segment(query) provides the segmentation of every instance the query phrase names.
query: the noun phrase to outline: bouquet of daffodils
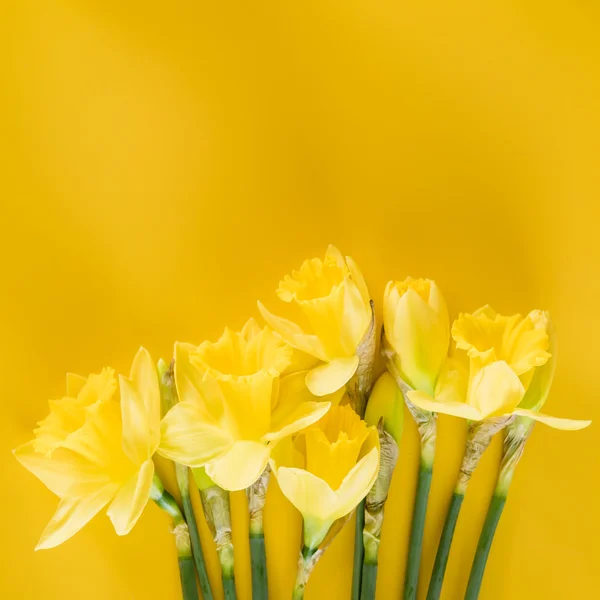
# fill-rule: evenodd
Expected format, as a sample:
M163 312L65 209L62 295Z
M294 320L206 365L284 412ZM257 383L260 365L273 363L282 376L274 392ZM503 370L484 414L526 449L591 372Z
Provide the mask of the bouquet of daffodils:
M426 599L439 599L453 534L470 477L494 435L504 435L504 450L496 487L473 562L465 599L477 599L488 555L516 466L536 421L565 431L585 428L590 422L553 418L540 412L549 394L556 362L556 339L549 315L541 310L506 318L487 306L457 318L451 328L443 295L432 280L409 278L388 283L383 300L383 327L378 331L372 299L357 264L330 245L323 259L312 258L281 281L276 293L298 316L288 321L257 304L267 326L250 319L238 333L227 328L217 342L176 343L172 360L155 362L143 347L135 355L129 375L117 375L109 367L87 377L68 374L64 398L50 401L50 414L37 425L33 439L13 451L17 459L59 497L59 505L35 549L48 549L65 542L105 507L118 536L132 530L150 499L170 517L179 564L183 600L199 599L213 599L190 495L190 485L197 486L221 566L224 598L236 599L229 491L247 490L253 600L268 599L268 579L262 514L271 474L304 520L296 583L289 595L295 600L303 598L313 568L337 534L356 512L352 600L375 600L378 553L384 522L384 507L399 454L405 409L417 424L421 442L421 456L405 576L404 600L416 599L425 520L435 452L437 413L464 418L468 432L464 456L445 522ZM181 505L164 486L152 462L157 454L174 462ZM379 354L386 371L372 385Z

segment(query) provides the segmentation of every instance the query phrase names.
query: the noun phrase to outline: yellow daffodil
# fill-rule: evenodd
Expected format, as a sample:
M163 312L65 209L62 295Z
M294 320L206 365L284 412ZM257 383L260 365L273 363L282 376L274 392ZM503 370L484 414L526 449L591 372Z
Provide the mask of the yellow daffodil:
M155 366L146 350L140 349L133 362L130 378L120 377L121 402L114 398L117 385L113 369L107 369L86 378L74 375L67 375L67 396L50 402L50 413L34 432L35 438L15 450L15 457L61 499L57 511L44 531L36 549L44 549L56 546L70 538L108 504L107 513L119 535L127 534L136 523L149 498L154 472L154 466L151 458L159 442L160 402L158 380Z
M228 490L238 490L246 488L256 481L268 463L271 450L278 441L320 419L330 407L330 402L317 402L304 383L307 371L295 371L302 363L295 350L286 344L267 327L261 328L251 319L239 333L227 330L216 343L205 342L199 346L179 343L175 344L175 379L180 402L169 411L163 420L159 453L177 462L193 467L205 466L207 475L219 486Z
M307 548L315 549L321 544L334 522L350 513L367 494L377 478L379 462L379 442L376 428L367 426L348 405L333 407L319 422L303 431L293 440L289 437L277 447L272 455L271 466L283 493L302 514L304 521L304 543Z
M420 390L409 392L408 397L413 404L422 409L462 417L471 421L481 421L494 418L515 415L525 416L555 428L576 430L587 426L590 421L578 421L547 416L529 408L520 407L536 369L545 364L551 356L549 352L548 315L540 311L533 311L524 317L518 315L507 317L499 315L487 305L472 314L461 314L453 325L452 334L458 349L466 351L470 363L469 380L464 395L459 392L455 381L449 386L443 386L437 391L445 396L434 398Z
M384 327L386 340L393 350L393 359L395 367L404 381L413 388L431 395L434 391L436 382L447 354L450 337L448 312L445 301L435 282L427 279L414 279L409 277L402 282L390 281L385 288L383 309Z
M374 349L374 343L363 350L361 345L372 324L372 312L369 293L363 277L355 262L349 257L344 258L337 248L329 246L323 260L316 258L306 260L298 270L287 276L279 283L277 294L285 302L294 304L302 312L307 325L303 327L291 321L274 315L259 302L258 306L265 321L290 345L316 358L315 366L306 376L306 385L315 396L323 396L334 392L344 387L358 370L362 355L366 355L362 362L372 362L371 354Z

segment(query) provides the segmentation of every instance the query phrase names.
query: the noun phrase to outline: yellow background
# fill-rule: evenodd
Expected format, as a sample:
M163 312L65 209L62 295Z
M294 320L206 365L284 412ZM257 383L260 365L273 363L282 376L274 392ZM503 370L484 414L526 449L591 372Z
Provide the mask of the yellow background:
M166 516L150 504L130 536L118 538L103 514L57 550L32 552L57 500L9 455L46 413L46 400L62 395L65 371L88 374L108 364L125 373L140 343L156 357L169 357L173 341L216 339L225 324L238 327L256 311L257 297L274 307L277 278L333 242L360 263L379 308L385 281L410 275L437 279L454 314L490 302L502 313L548 308L560 335L559 369L547 413L600 420L598 399L599 281L600 12L596 3L582 0L474 2L382 0L315 0L268 2L65 0L54 2L5 0L0 8L1 233L0 357L2 368L0 597L8 599L176 599L179 593L175 554ZM536 427L522 461L496 538L482 592L482 600L596 598L600 584L599 553L600 449L597 425L576 434ZM388 507L382 546L378 600L399 598L417 463L416 428L409 421ZM453 547L443 599L461 599L500 453L497 442L487 453L467 495ZM465 435L460 421L442 417L422 566L422 583L427 581ZM269 491L266 526L273 600L288 598L294 575L299 519L274 485ZM307 600L349 598L353 526L349 525L326 554L308 587ZM233 495L239 600L250 599L243 493ZM214 550L205 546L214 582L218 580Z

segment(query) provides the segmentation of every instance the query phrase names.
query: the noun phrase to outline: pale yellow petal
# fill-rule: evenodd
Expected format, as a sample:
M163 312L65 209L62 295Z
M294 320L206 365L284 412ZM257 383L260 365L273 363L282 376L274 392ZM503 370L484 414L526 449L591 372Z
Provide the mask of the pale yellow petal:
M342 325L340 333L340 338L343 346L347 354L355 353L357 348L363 339L371 323L372 313L369 302L365 303L362 297L359 289L354 282L350 280L345 280L342 285L343 297L343 308Z
M443 402L436 401L425 393L420 391L410 391L407 395L409 400L417 407L427 411L446 414L471 420L480 420L484 417L476 408L465 403L449 401Z
M349 381L356 371L359 361L358 355L345 358L338 358L317 367L308 373L306 380L306 384L309 390L316 396L324 396L335 392L343 387Z
M243 490L253 484L263 472L269 460L270 449L267 445L252 441L237 441L228 452L218 459L206 464L206 473L215 483L224 489L231 491Z
M118 535L125 535L129 533L139 518L147 503L149 498L154 474L154 462L150 459L143 463L140 469L120 488L108 509L107 513Z
M177 404L166 414L161 424L161 440L158 453L174 461L193 467L199 467L223 455L231 448L233 441L230 435L213 424L206 422L203 412L196 402L185 401Z
M327 249L325 255L325 261L331 261L344 270L346 267L346 263L342 254L336 246L330 244Z
M259 301L257 304L260 312L263 318L270 327L275 331L290 345L299 350L312 355L321 360L326 360L327 358L325 351L321 342L315 335L308 335L297 325L291 321L273 314L265 308L263 304Z
M590 420L577 420L553 417L535 411L518 408L512 412L513 414L530 418L540 422L553 428L564 430L569 430L574 431L583 429L591 425L592 421Z
M346 255L346 263L350 272L352 279L356 285L359 291L365 306L368 306L370 302L370 294L364 278L361 271L358 266L352 258Z
M474 377L470 386L468 403L475 408L486 418L503 414L512 413L524 396L525 390L521 381L515 373L505 361L497 361L489 365L484 366Z
M337 503L335 517L340 518L351 512L366 496L375 482L378 473L379 465L379 447L371 449L363 458L359 460L346 476L337 490Z
M338 496L324 480L303 469L282 466L277 469L276 475L279 486L284 495L297 509L306 518L312 518L325 522L335 520L338 506Z
M436 384L435 395L435 399L440 402L449 402L462 403L466 402L469 377L469 372L460 361L454 358L447 358L442 368Z
M118 487L115 483L94 489L90 489L88 494L82 497L61 499L56 512L42 534L36 550L54 548L70 538L89 522L114 496Z
M299 405L290 413L283 417L283 414L277 418L273 416L270 432L263 436L262 440L271 442L276 441L293 434L311 425L316 422L325 415L332 405L328 402L311 402L303 402Z
M433 394L437 378L447 354L449 342L449 328L446 314L439 315L414 289L410 288L399 299L393 322L393 331L386 330L386 334L398 357L402 374L412 387Z
M394 439L399 445L402 434L404 419L404 399L401 391L393 377L386 370L378 379L374 385L368 400L364 419L367 424L371 426L377 426L382 417L384 428Z
M159 440L160 416L160 390L158 378L157 368L150 354L145 348L141 347L134 358L131 370L130 377L143 405L143 409L146 415L148 430L146 435L151 454L158 444Z

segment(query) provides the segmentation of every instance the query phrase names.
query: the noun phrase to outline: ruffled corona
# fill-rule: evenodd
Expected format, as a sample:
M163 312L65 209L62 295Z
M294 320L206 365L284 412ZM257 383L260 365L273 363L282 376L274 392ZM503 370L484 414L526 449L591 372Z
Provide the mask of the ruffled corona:
M251 319L238 333L227 330L216 343L205 342L198 347L188 344L177 343L175 347L175 378L180 402L169 411L163 420L159 453L175 461L193 467L205 466L206 472L218 486L228 490L240 490L248 487L261 475L268 462L271 450L279 440L319 420L330 408L330 401L318 402L305 386L306 370L295 370L303 367L306 359L285 343L267 327L261 328ZM323 400L340 400L336 397Z
M305 261L299 270L285 276L276 292L282 300L298 307L304 316L307 326L302 327L292 321L273 315L259 301L258 306L264 319L289 345L314 357L316 364L307 375L306 383L313 395L322 396L335 392L344 387L356 372L360 362L359 347L369 329L373 318L369 293L361 272L350 257L343 257L337 248L329 246L324 259L314 258Z

